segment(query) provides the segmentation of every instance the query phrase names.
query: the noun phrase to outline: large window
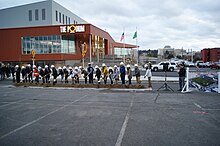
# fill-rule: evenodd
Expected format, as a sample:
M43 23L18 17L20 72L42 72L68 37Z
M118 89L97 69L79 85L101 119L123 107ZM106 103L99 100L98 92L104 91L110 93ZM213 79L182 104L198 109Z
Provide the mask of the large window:
M59 11L59 21L61 24L61 13Z
M32 21L32 10L29 10L28 13L29 17L29 21Z
M54 12L56 13L56 21L58 21L58 11Z
M65 19L64 14L62 15L63 21L63 25L65 23Z
M73 36L64 36L57 35L53 36L34 36L36 37L28 36L22 37L22 46L23 54L31 54L31 50L35 50L37 54L43 54L60 53L76 53L75 42L75 40Z
M39 20L39 14L38 9L35 9L35 20Z
M46 20L46 10L44 9L42 9L42 20Z

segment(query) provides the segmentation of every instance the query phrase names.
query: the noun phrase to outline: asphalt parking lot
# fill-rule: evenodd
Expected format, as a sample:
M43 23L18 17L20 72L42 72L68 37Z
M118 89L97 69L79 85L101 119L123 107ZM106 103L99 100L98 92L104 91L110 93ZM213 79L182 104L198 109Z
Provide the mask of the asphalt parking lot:
M5 86L1 84L0 89L0 146L6 146L17 145L15 146L34 145L42 146L46 145L61 146L59 145L71 146L75 145L80 146L147 146L145 145L154 146L183 146L187 145L200 146L205 146L209 145L216 146L220 144L220 96L216 93L205 93L195 92L182 94L178 92L172 92L142 91L135 90L127 91L123 90L95 89L66 89L44 88L30 88ZM176 85L171 84L174 88Z

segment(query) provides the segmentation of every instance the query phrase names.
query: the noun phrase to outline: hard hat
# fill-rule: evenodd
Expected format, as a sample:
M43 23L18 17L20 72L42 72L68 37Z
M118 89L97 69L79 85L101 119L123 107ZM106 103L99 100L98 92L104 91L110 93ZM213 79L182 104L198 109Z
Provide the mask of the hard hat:
M124 65L123 61L122 63L121 61L120 65Z
M54 68L56 66L52 65L51 64L51 68Z
M109 71L111 69L112 70L114 68L110 67L109 66Z
M78 70L78 67L77 66L73 69Z
M38 68L39 69L41 69L40 65Z
M63 66L63 69L66 69L66 66Z
M136 67L138 67L138 64L133 65Z
M31 67L31 65L29 64L26 66Z
M104 62L102 65L102 67L106 66Z
M79 69L82 69L84 67L80 66L79 65Z
M88 64L89 65L91 65L90 61Z
M114 68L117 68L117 65L114 65Z
M33 65L33 68L36 68L36 65Z
M45 68L48 68L48 65L45 65Z
M130 65L128 63L127 68L130 68Z
M143 66L146 68L149 66L146 64Z
M60 70L63 68L59 67L57 68Z
M98 69L99 68L97 64L95 67L95 69Z
M23 69L26 67L22 66L22 70Z
M72 70L72 67L69 67L69 70Z
M18 68L20 66L16 65L15 68Z

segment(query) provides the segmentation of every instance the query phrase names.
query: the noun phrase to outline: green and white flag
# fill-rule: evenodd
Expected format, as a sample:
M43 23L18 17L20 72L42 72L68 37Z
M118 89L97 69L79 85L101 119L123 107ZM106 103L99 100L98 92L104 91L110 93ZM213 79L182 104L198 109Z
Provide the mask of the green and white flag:
M133 36L133 39L137 38L137 31L136 31Z

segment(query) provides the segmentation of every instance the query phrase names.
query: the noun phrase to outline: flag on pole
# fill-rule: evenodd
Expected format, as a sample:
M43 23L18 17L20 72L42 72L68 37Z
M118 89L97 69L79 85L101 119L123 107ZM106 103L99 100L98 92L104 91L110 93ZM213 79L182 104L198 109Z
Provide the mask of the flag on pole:
M123 41L124 39L124 33L123 31L120 41Z
M133 36L133 39L137 38L137 32L136 30Z

